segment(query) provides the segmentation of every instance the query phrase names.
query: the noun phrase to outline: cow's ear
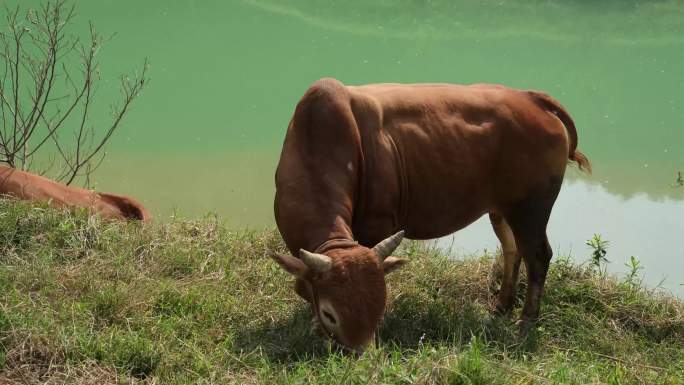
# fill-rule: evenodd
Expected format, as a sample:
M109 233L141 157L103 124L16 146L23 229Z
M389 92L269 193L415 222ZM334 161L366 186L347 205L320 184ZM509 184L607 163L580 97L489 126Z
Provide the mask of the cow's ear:
M273 253L269 256L274 260L286 271L294 276L298 278L303 278L307 273L309 268L299 259L287 254Z
M395 270L401 267L410 261L405 258L401 258L390 256L383 260L382 265L385 276L386 275Z
M311 293L312 291L310 283L303 279L296 279L294 287L295 287L295 291L300 297L306 301L311 303L312 302Z

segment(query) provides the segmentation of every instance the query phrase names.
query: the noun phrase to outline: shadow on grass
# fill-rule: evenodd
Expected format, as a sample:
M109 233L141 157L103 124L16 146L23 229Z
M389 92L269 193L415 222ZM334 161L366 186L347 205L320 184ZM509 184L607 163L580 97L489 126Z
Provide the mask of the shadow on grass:
M380 347L388 351L397 349L408 354L423 345L438 345L447 346L460 350L467 347L473 336L496 345L505 346L514 354L536 351L539 344L539 335L534 329L522 336L510 317L502 316L491 316L481 304L467 300L459 303L441 298L426 301L422 296L405 295L395 300L385 317L379 332L380 340ZM236 353L257 352L275 362L287 364L324 358L336 350L317 330L312 329L311 314L308 306L301 306L290 317L271 322L262 322L251 328L242 329L236 337L233 346Z
M258 352L275 362L282 363L292 363L296 361L306 361L327 356L331 351L329 344L316 330L312 330L311 313L309 307L302 304L288 317L279 319L274 322L264 321L251 328L240 328L232 346L236 353L241 354L245 352Z
M492 315L486 306L474 300L461 298L457 300L439 297L429 300L415 296L403 296L394 301L391 309L385 316L384 323L379 331L382 345L394 345L402 350L415 349L425 344L434 345L445 345L459 349L466 347L474 336L488 343L506 347L514 352L522 353L537 351L539 344L539 333L533 328L522 335L511 316Z

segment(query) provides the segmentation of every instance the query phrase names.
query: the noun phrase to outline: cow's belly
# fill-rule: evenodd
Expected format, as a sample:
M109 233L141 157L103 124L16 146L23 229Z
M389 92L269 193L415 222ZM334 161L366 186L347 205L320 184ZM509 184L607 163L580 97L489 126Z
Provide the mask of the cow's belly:
M404 228L409 239L431 239L445 236L464 228L492 210L488 200L482 199L485 192L469 197L466 190L458 192L453 192L447 196L442 192L434 193L424 192L414 199L410 199L406 209Z

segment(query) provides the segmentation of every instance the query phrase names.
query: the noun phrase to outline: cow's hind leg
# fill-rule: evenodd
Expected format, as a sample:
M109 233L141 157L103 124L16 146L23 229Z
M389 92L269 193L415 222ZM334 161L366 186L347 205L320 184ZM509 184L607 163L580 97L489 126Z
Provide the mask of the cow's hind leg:
M501 256L503 260L502 267L499 261L495 262L495 271L503 267L501 286L499 291L495 309L498 313L505 314L509 313L513 307L515 298L520 264L520 255L518 252L514 235L510 227L502 215L495 213L490 213L489 217L494 231L501 244Z
M512 230L520 253L525 262L527 274L527 288L525 302L519 322L523 327L530 321L534 321L538 317L540 302L547 273L552 255L552 251L547 238L546 228L550 214L561 184L562 178L553 178L548 188L543 193L525 200L511 207L505 216Z

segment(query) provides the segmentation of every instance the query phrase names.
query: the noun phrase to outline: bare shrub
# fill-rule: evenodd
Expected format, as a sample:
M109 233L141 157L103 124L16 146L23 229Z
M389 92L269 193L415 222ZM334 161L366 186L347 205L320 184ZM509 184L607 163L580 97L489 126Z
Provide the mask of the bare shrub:
M92 23L89 24L89 33L86 40L66 32L75 17L75 7L66 5L66 0L58 0L53 2L48 2L39 9L29 9L24 15L18 7L13 10L5 7L7 24L0 33L0 67L4 71L0 79L0 113L2 121L0 128L0 161L12 167L44 174L56 168L54 179L70 184L78 177L83 177L87 185L89 175L100 165L105 155L104 148L127 112L131 103L139 94L146 82L147 60L140 71L131 76L122 75L120 79L122 96L120 100L112 105L112 120L106 125L97 127L90 122L95 94L100 77L97 56L103 44L109 39L97 33ZM33 161L36 154L43 151L52 153L47 165L40 169Z

